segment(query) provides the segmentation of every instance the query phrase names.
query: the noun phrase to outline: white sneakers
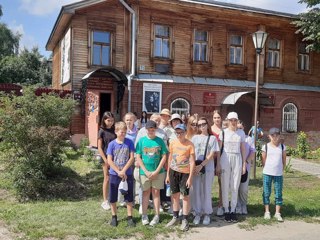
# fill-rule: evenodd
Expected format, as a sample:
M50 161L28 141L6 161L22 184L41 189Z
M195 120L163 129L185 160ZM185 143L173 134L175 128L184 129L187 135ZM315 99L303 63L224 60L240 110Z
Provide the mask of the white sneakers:
M211 220L209 215L205 215L203 221L203 225L209 225L211 221Z
M274 218L276 218L278 222L283 222L283 218L282 218L280 213L275 213Z
M217 216L223 216L224 214L224 212L223 207L218 207L217 212Z
M270 212L265 212L264 215L264 219L266 220L270 220L271 218Z
M193 221L194 226L195 225L199 225L200 223L200 216L198 215L196 215Z
M150 226L154 226L159 223L159 215L155 215L151 222L150 221Z
M149 219L147 215L142 215L142 225L148 225L149 223Z
M101 207L105 210L110 210L111 208L111 207L108 200L107 200L103 202L102 201Z

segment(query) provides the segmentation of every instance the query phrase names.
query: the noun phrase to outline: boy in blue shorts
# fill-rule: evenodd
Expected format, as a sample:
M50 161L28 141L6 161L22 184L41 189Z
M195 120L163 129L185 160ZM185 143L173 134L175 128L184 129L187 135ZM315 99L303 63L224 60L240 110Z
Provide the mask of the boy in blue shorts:
M135 151L133 142L129 139L125 138L127 130L127 125L123 122L117 122L115 125L115 133L117 137L116 139L109 143L108 147L107 152L108 163L110 167L109 174L110 174L109 181L109 201L111 205L112 219L110 225L114 227L118 225L117 214L117 208L116 204L118 197L118 190L120 182L126 180L128 184L128 191L124 198L127 203L127 215L128 213L127 222L129 227L134 227L135 224L132 218L133 206L133 172L131 167L134 161L134 151Z

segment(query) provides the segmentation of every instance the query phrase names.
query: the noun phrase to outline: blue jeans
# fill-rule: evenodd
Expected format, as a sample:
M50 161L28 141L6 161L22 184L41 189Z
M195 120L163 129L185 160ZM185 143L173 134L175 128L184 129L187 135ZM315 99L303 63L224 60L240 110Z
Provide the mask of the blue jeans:
M270 201L271 189L272 181L274 182L275 200L275 204L281 206L282 206L283 202L282 194L283 182L283 176L274 176L263 174L263 195L262 193L263 201L264 205L270 205Z

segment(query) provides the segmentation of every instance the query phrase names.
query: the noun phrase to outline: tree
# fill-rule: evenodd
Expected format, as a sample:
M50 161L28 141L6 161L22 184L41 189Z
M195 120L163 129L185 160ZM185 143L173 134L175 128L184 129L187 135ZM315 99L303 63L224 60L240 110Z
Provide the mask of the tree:
M305 41L308 43L307 47L309 50L320 51L320 9L316 5L320 4L320 0L300 0L299 3L306 3L308 8L312 8L312 9L305 13L303 13L299 14L299 20L297 20L293 22L298 28L297 33L301 33L304 36L303 41Z

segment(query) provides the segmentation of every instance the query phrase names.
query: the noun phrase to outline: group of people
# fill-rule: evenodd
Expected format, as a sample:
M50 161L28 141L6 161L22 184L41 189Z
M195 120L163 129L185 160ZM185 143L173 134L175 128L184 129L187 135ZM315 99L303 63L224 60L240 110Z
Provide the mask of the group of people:
M247 206L250 165L255 156L255 150L253 138L245 135L243 123L239 120L237 112L230 112L224 121L218 111L213 112L213 126L209 125L208 119L195 115L189 116L185 122L178 113L171 114L168 109L164 109L159 113L154 113L148 120L146 112L138 122L134 113L126 113L122 121L114 123L114 116L110 111L103 114L98 139L98 148L104 173L103 190L103 196L104 200L101 206L108 211L111 207L112 218L110 223L113 227L118 225L116 204L121 198L122 192L127 208L127 220L128 226L135 226L132 216L135 199L135 194L139 196L138 201L142 224L154 226L160 222L160 214L163 210L163 206L169 206L173 217L165 226L172 227L181 222L180 229L186 232L189 228L188 215L193 213L193 224L209 225L213 214L212 199L212 188L215 176L218 178L219 190L219 201L216 215L224 217L226 222L237 222L237 214L248 214ZM275 188L276 208L275 218L282 222L280 210L282 204L283 166L285 166L285 147L279 140L280 131L276 127L269 130L270 143L262 148L263 172L263 200L265 207L264 219L271 219L269 207L272 181L274 181ZM149 204L152 198L155 215L150 222L147 212Z

